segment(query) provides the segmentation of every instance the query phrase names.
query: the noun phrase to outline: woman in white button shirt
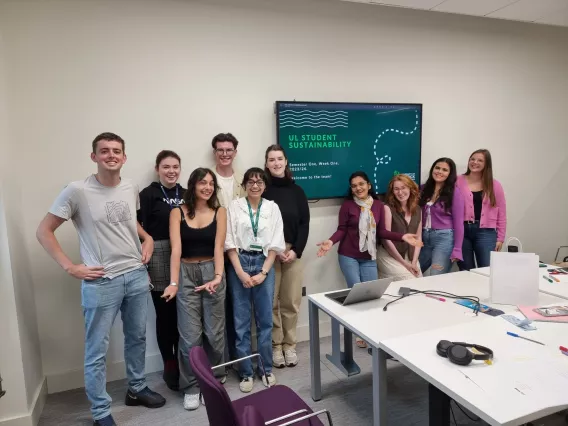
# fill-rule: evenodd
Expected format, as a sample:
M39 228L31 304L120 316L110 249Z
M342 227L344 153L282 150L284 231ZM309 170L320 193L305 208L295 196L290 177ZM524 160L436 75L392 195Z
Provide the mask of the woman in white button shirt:
M227 281L232 300L234 324L236 336L236 354L239 359L251 355L251 301L254 305L257 336L257 348L268 376L263 377L259 367L258 372L265 386L272 386L277 381L272 373L272 306L274 294L275 276L273 265L276 255L286 249L284 237L282 217L277 204L261 197L266 187L267 177L263 169L251 168L245 173L242 184L246 191L246 196L232 201L229 205L227 216L227 234L225 246L231 264L227 271ZM240 388L242 392L250 392L253 387L253 371L251 359L239 362Z

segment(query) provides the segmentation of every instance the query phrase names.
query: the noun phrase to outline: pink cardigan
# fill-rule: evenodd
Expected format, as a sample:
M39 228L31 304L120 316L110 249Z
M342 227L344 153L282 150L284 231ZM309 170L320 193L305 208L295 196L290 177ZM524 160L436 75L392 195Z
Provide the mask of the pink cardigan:
M483 198L482 207L482 211L480 221L480 228L495 228L497 231L497 241L504 242L506 232L506 204L504 192L502 186L498 181L494 179L493 184L494 192L496 203L496 207L491 207L490 200L487 196ZM475 221L474 215L473 196L466 179L465 175L459 175L457 179L457 185L464 196L465 202L464 221Z

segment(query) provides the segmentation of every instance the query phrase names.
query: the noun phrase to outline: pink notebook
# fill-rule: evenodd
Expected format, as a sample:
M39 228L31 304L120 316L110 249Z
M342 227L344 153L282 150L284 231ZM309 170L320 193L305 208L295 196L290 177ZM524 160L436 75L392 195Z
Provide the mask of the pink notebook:
M547 322L568 323L568 316L559 316L549 317L543 316L538 313L532 310L536 308L541 308L541 306L518 306L518 309L529 319L535 321Z

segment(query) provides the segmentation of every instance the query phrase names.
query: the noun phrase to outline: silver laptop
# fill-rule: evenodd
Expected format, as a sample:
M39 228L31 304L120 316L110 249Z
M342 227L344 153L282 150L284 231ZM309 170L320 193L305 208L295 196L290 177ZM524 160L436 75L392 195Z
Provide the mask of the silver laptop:
M375 299L379 299L384 294L386 290L393 281L393 278L387 278L365 282L355 284L353 288L325 294L325 296L344 306Z

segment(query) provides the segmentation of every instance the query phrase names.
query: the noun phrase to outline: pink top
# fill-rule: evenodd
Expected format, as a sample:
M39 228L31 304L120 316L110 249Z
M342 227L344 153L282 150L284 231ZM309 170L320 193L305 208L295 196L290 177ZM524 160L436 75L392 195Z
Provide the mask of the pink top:
M506 204L504 192L502 186L498 181L494 179L493 186L496 203L496 207L491 207L490 200L487 196L483 198L480 222L480 228L495 228L497 231L497 241L504 242L506 231ZM474 213L473 196L466 179L465 175L459 175L456 184L464 196L465 202L464 221L475 221Z

